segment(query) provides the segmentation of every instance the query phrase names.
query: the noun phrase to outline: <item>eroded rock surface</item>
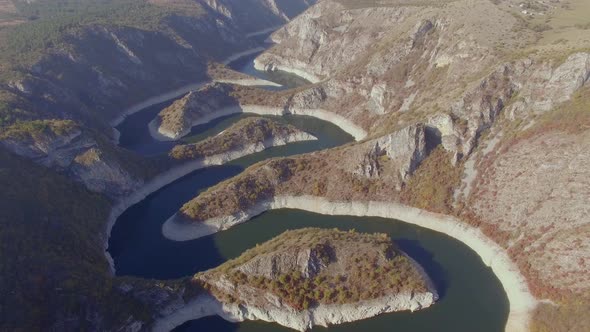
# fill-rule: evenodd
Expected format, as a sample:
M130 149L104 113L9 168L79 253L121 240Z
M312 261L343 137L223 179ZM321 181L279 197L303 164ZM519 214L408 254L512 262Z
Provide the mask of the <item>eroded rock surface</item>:
M316 325L327 326L371 317L383 313L407 310L414 311L429 307L439 298L429 278L418 264L394 246L386 234L363 234L333 230L311 229L301 229L287 232L246 252L239 257L211 270L196 275L193 280L195 287L207 289L184 307L156 321L155 330L161 331L175 327L189 320L217 314L230 321L263 320L277 323L301 331L309 329ZM375 274L375 265L379 272Z

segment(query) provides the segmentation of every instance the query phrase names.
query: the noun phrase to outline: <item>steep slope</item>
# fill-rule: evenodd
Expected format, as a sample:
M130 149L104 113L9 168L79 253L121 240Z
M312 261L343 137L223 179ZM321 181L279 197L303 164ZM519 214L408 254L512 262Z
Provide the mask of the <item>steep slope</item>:
M108 330L115 326L124 327L128 320L146 319L146 310L140 305L122 296L117 292L103 253L104 222L110 207L107 199L86 189L49 169L7 152L0 147L0 183L3 189L0 193L0 253L0 294L1 330L11 331L24 330L31 331L54 330L68 331L85 329L92 330Z
M261 46L245 36L256 29L264 29L284 23L289 17L284 10L293 15L297 12L289 9L293 6L255 0L246 4L239 1L155 1L151 4L140 1L127 1L92 5L90 9L76 11L71 15L64 15L60 12L4 31L1 35L0 59L3 79L1 100L5 109L19 108L25 111L32 111L37 118L73 118L87 122L98 120L104 124L117 119L124 109L150 96L188 84L204 81L208 78L206 71L209 60L222 61L231 55ZM4 123L11 123L18 119L24 120L34 115L21 116L5 110L2 116ZM43 12L48 5L42 1L27 6L40 6L35 10ZM297 3L307 6L304 0L291 3L298 9ZM257 27L245 26L247 22L256 22Z
M19 123L6 128L4 132L0 133L0 144L18 155L32 160L39 164L66 175L75 181L82 183L93 192L103 193L112 198L119 198L127 196L142 186L145 180L154 175L157 171L156 163L143 161L140 157L112 145L107 138L88 128L83 128L69 120L40 120L28 122Z
M153 95L184 85L209 79L206 68L210 61L222 61L231 55L259 47L258 43L247 38L245 34L286 21L295 6L263 1L251 1L250 16L264 9L258 26L245 27L203 1L74 1L40 1L15 1L7 18L20 21L18 26L4 27L0 30L0 178L2 184L2 222L1 279L0 330L61 330L136 331L150 324L161 303L164 311L170 284L163 289L155 283L124 280L114 278L104 252L109 211L117 201L133 193L160 170L160 166L115 146L111 124L121 120L125 109ZM241 1L224 1L239 10ZM127 294L129 283L138 291L132 295ZM148 295L157 293L158 302ZM0 1L1 10L8 8ZM268 5L279 10L266 10Z
M584 167L589 143L588 81L590 77L590 33L573 13L590 11L584 1L574 1L568 6L563 2L469 1L328 1L321 2L272 35L277 45L257 58L258 68L289 70L315 79L317 83L298 93L300 106L312 110L321 110L344 117L369 133L365 141L345 147L298 157L264 162L254 166L241 175L216 186L187 203L164 227L164 233L172 238L181 233L184 239L225 229L273 206L281 206L282 198L322 197L339 207L348 202L384 202L399 203L456 216L464 223L479 228L512 258L528 281L523 290L555 304L541 304L531 327L541 330L586 330L587 322L576 319L579 311L589 307L587 270L590 251L583 243L588 225L586 204L590 194L583 189L588 168ZM529 327L526 316L522 328ZM383 147L386 141L395 148Z

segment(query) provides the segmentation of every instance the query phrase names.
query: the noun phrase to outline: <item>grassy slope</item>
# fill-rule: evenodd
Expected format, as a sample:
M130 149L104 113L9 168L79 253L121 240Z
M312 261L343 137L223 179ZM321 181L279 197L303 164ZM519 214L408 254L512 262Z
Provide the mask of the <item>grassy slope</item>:
M0 134L0 139L8 138L22 140L34 139L39 136L43 135L60 136L64 136L78 128L73 121L65 120L38 120L36 121L28 121L18 122L4 129Z

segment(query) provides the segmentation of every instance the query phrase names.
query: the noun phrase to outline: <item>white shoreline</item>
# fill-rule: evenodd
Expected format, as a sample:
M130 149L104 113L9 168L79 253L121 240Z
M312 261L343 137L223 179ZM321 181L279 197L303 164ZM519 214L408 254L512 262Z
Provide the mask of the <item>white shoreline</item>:
M284 137L277 137L257 143L246 146L244 148L188 162L179 166L174 167L167 171L158 175L146 183L139 189L130 195L119 200L112 207L109 216L106 228L106 238L103 246L106 258L109 264L112 274L115 275L115 268L113 259L108 250L108 245L112 229L116 221L127 209L143 200L148 196L165 186L197 170L211 166L222 165L226 163L264 150L273 147L283 146L290 143L314 140L318 139L314 136L306 132L302 132Z
M428 308L438 299L438 295L433 288L426 292L413 294L409 293L392 294L374 300L360 301L355 303L322 305L299 312L270 300L267 307L261 308L244 305L229 304L221 303L211 295L201 295L173 313L155 321L152 332L168 332L188 321L216 315L230 322L241 322L247 320L259 320L278 323L283 326L303 332L315 326L324 326L335 325L369 318L386 313L404 311L414 311ZM274 296L269 294L268 298Z
M276 26L261 30L253 32L247 33L246 36L248 38L254 37L268 33L270 33L276 31L284 26L285 25L279 25L277 26Z
M233 84L243 86L262 86L279 87L283 87L283 85L270 81L262 79L254 78L250 78L252 79L217 79L213 81L220 83Z
M134 104L126 109L125 111L114 119L110 121L110 125L113 127L120 125L128 116L138 112L148 107L176 98L193 90L196 90L209 82L207 80L202 82L192 83L147 99L141 102ZM228 64L241 58L259 52L264 51L265 47L256 48L233 54L223 60L219 61L224 64Z
M321 78L302 69L289 67L279 64L263 64L257 57L254 61L254 68L260 71L281 71L295 75L301 77L314 84L321 82L322 80Z
M357 142L363 139L368 135L366 131L349 120L337 114L321 109L313 109L291 108L287 109L279 107L273 107L258 105L240 105L223 108L210 113L192 122L189 128L185 128L182 132L171 132L163 128L158 124L160 121L159 116L153 119L149 124L150 133L154 139L162 141L172 141L177 140L189 134L193 127L207 123L224 116L243 113L248 113L260 115L274 115L279 116L290 115L303 115L312 117L332 123L354 137Z
M235 215L216 218L199 223L189 223L174 215L162 227L163 234L168 239L180 241L202 237L231 227L249 220L253 217L269 210L286 208L297 209L328 215L341 215L379 217L399 220L446 234L464 243L477 253L485 264L490 267L502 284L510 304L510 311L505 331L516 332L528 332L531 313L538 301L531 294L526 280L505 250L484 234L477 228L471 226L453 217L434 213L392 202L331 202L321 197L305 196L296 197L288 196L281 196L265 202L259 203L248 211L243 211Z
M256 53L262 52L266 50L266 48L262 47L255 47L257 48L250 49L231 55L221 62L222 64L226 65L239 59Z

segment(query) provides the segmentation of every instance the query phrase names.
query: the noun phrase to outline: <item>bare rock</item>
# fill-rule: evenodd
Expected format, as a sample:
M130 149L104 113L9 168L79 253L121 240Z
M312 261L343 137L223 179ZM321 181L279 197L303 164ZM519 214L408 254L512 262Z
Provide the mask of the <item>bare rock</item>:
M275 279L282 274L287 274L293 271L299 271L303 277L308 278L314 277L318 273L326 266L329 258L323 254L328 247L324 245L320 245L316 247L286 252L281 252L277 254L267 254L255 257L254 259L239 267L239 270L248 275L255 276L262 276L271 279Z
M425 126L422 124L416 124L404 128L391 134L385 136L378 139L378 144L385 152L388 157L399 163L399 173L402 180L404 180L413 173L427 154L426 147L426 141Z

